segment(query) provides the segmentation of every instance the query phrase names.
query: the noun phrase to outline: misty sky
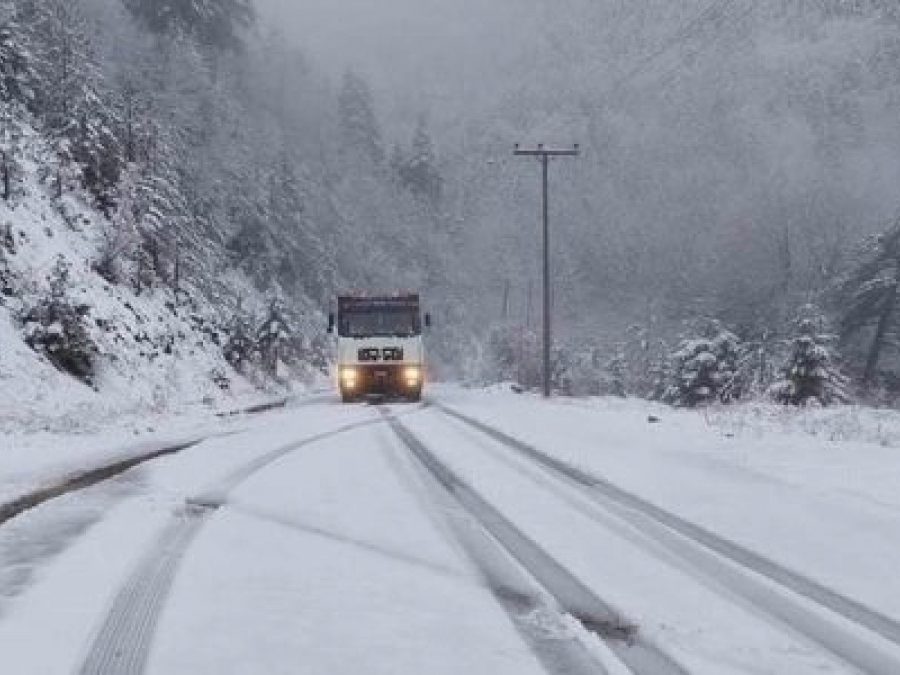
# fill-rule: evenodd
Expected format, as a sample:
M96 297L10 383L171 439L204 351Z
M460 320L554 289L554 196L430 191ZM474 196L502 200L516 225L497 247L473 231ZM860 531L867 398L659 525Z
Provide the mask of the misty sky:
M527 0L289 0L257 0L265 24L276 25L291 39L335 76L350 66L369 76L381 94L382 104L408 109L439 106L443 98L476 98L493 88L515 64L527 42L534 19Z

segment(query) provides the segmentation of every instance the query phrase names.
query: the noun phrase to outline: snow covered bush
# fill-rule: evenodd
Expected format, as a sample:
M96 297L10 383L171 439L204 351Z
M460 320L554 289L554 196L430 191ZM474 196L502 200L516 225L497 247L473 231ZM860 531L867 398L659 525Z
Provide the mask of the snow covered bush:
M594 396L614 394L618 391L614 373L609 371L610 364L605 363L605 350L597 345L575 345L555 348L551 355L551 383L554 390L563 395L570 396Z
M228 338L223 347L223 354L226 360L235 371L242 374L246 373L247 366L254 360L255 342L252 337L246 320L238 316L234 321L228 332Z
M34 350L43 354L56 368L73 376L87 384L93 384L98 349L89 334L84 321L91 308L86 305L74 305L65 297L69 273L68 265L60 258L50 280L50 294L25 313L23 319L26 343Z
M485 352L484 379L489 382L506 381L514 381L526 388L540 387L541 373L540 340L536 333L525 328L502 325L492 329L487 338Z
M305 353L304 359L314 371L326 375L328 375L331 357L331 351L329 342L324 336L317 334L312 339L308 348Z
M273 301L270 305L269 314L257 332L256 342L262 365L266 373L273 377L277 377L279 363L287 363L293 360L293 349L292 332L284 319L279 301Z
M628 365L624 345L621 344L617 346L613 356L606 364L605 370L606 376L605 381L607 393L613 396L624 398L627 396L627 375Z
M668 386L669 380L669 348L655 325L644 325L634 324L627 329L624 342L619 349L621 353L616 358L621 360L619 365L624 366L624 390L628 394L660 401Z
M120 209L111 219L102 221L100 229L100 239L97 256L92 265L94 271L111 284L117 284L122 282L125 276L123 269L123 264L128 254L136 245L137 236L124 210Z
M702 337L683 341L670 360L669 384L662 396L664 402L680 407L694 407L715 402L727 403L741 397L743 386L740 366L742 350L741 341L736 335L722 327L718 322L712 321L704 328Z
M575 396L582 392L585 386L586 374L582 365L584 361L578 353L564 347L557 346L551 350L550 363L550 382L552 390L564 396ZM596 378L591 378L591 384L596 387Z
M818 318L802 317L797 321L797 334L793 340L789 359L783 370L782 379L774 384L770 391L775 400L786 405L804 405L812 401L825 405L846 402L850 399L847 390L849 381L840 371L835 361L835 356L829 346L836 338L820 330L824 321L819 314Z

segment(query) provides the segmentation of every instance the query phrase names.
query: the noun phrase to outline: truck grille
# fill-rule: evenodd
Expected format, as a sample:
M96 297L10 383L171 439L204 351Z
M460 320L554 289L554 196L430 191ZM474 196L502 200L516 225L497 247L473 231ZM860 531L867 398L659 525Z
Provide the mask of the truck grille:
M358 362L376 362L380 360L387 362L394 362L403 361L404 357L404 352L402 348L398 347L392 347L383 349L373 348L358 349Z
M378 361L380 357L380 350L376 348L367 348L358 350L358 360L361 362L371 362Z

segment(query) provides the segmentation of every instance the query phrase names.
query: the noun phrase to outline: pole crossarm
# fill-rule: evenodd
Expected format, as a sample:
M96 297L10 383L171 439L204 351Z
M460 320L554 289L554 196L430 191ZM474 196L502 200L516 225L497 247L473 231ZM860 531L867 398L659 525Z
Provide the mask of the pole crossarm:
M581 150L578 144L571 148L546 148L542 145L539 145L535 148L523 148L518 144L515 145L514 155L519 156L550 157L576 157L580 155Z
M543 396L549 398L551 394L551 356L552 334L551 311L551 283L549 209L549 168L550 160L555 157L576 157L580 155L580 146L576 144L570 148L550 148L540 144L535 148L523 148L517 143L513 155L536 157L540 159L542 164L543 250L543 363Z

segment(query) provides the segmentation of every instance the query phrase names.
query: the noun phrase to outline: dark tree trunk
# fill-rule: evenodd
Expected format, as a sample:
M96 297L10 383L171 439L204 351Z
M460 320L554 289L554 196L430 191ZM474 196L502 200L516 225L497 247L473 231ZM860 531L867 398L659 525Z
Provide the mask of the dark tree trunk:
M174 266L174 291L177 299L181 289L181 260L180 253L176 246Z
M143 251L139 249L137 264L137 272L135 288L136 290L136 295L141 295L143 288L144 262Z
M872 381L875 375L881 352L884 345L886 335L891 323L895 310L898 291L898 285L895 283L889 292L880 315L875 335L869 350L863 380L864 385L869 385Z
M2 176L3 192L2 194L4 201L9 201L11 197L11 175L10 164L5 154L4 154L2 162Z

